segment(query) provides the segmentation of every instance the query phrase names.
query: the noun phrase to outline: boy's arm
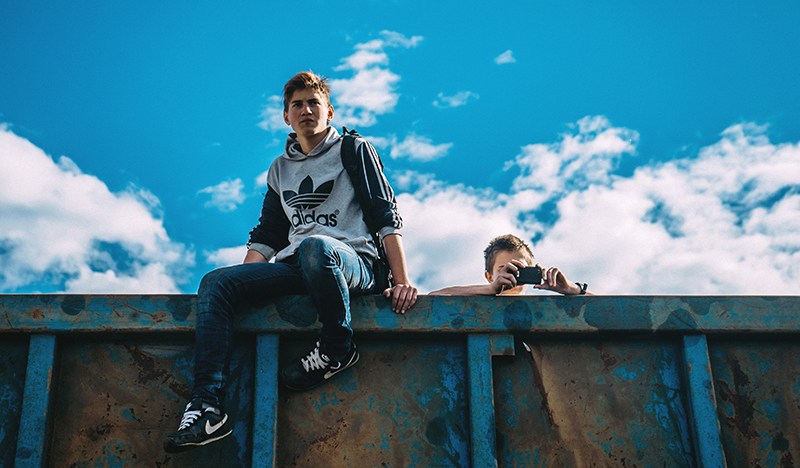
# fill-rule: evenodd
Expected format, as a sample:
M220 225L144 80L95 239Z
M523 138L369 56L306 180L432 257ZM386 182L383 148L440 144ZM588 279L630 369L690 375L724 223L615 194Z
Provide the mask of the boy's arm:
M491 283L478 285L454 286L445 288L429 293L429 295L498 295L506 291L510 294L520 294L522 290L512 290L518 286L516 280L519 269L526 266L517 260L512 260L509 264L504 265L498 272L496 276L492 278L487 272L487 280L491 279Z
M410 284L402 242L402 237L398 234L388 234L383 239L383 244L384 248L392 275L394 286L385 290L382 294L387 298L391 297L392 303L392 311L403 314L416 303L417 295L417 289Z
M280 203L280 197L274 189L268 185L268 190L263 203L258 225L250 232L247 253L243 263L262 262L268 261L275 253L289 245L288 238L290 223Z
M542 276L543 280L542 284L534 285L535 289L551 290L564 295L579 295L581 292L581 286L568 280L563 273L558 268L554 267L545 268L538 264L536 265L542 268ZM594 292L587 290L583 293L586 295L596 295Z

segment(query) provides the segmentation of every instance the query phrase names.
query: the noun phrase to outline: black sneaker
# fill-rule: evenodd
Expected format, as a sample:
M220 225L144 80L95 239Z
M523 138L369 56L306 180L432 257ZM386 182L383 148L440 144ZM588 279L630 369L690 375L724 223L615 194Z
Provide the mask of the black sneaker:
M318 341L315 348L306 356L294 362L282 370L281 375L283 383L287 388L294 390L304 390L309 389L319 384L350 367L351 367L359 360L359 355L354 344L351 345L351 349L341 361L333 361L326 355L320 352L320 345Z
M219 409L208 404L199 399L195 399L187 404L178 431L167 436L164 442L164 450L169 453L181 452L219 440L230 434L232 430L228 422L228 416Z

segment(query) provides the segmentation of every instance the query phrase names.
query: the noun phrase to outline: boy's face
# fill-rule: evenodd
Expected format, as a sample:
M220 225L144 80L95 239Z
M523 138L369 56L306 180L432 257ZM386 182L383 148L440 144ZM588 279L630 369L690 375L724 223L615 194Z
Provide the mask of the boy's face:
M301 89L294 92L288 106L288 110L284 112L284 118L286 123L291 126L294 131L298 136L307 138L312 137L321 133L327 131L328 123L333 117L334 111L333 107L328 105L327 99L317 91L310 89Z
M490 272L485 272L485 276L489 283L493 282L495 277L503 271L507 264L511 263L512 260L516 260L520 262L524 265L528 265L528 264L524 256L518 251L510 251L504 250L498 252L496 255ZM522 294L525 285L519 285L511 289L505 291L501 294Z

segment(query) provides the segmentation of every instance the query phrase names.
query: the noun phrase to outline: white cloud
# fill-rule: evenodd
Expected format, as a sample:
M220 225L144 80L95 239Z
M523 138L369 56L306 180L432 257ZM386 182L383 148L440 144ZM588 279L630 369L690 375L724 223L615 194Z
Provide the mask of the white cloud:
M211 195L211 199L204 204L205 207L215 207L224 212L229 212L233 211L247 198L243 191L244 185L241 179L237 179L224 181L214 186L207 187L198 191L198 194L206 193Z
M206 257L206 262L215 267L223 267L242 263L247 253L247 247L244 245L233 247L223 248L213 251L205 251L203 252Z
M88 293L179 293L178 285L188 280L188 270L194 263L194 253L185 246L170 239L160 218L160 206L157 198L145 190L133 186L114 194L99 178L83 173L73 161L63 155L57 162L27 140L16 135L5 125L0 125L0 210L3 220L0 229L0 289L7 292L28 288L49 292Z
M285 122L283 114L284 109L283 104L283 98L280 96L271 96L267 99L269 104L265 105L260 116L262 120L257 125L258 127L271 132L280 132L285 131L289 128Z
M512 50L507 50L495 58L494 62L499 65L516 62L516 60L513 56Z
M353 71L352 78L331 80L332 98L336 111L334 117L337 126L345 125L359 127L368 127L377 123L377 116L392 112L398 101L399 95L395 89L401 77L388 69L389 59L385 49L394 47L413 48L423 39L420 35L408 38L399 33L390 31L381 31L381 38L356 45L354 54L344 58L341 65L335 68L336 71Z
M412 161L429 162L444 157L453 145L453 143L433 144L432 140L426 137L417 135L412 132L406 136L404 140L399 141L395 135L387 137L370 137L369 140L376 148L391 148L389 154L392 159L407 158Z
M478 94L468 91L464 92L460 92L452 96L446 96L442 93L438 93L438 99L433 102L433 106L440 108L451 108L465 105L470 97L477 99L479 98Z
M389 57L385 49L394 48L414 48L423 40L423 36L414 36L409 38L398 32L384 30L380 32L380 38L356 44L354 54L341 59L342 64L334 68L335 71L352 71L353 77L329 80L332 93L331 100L335 109L334 126L348 126L354 128L368 127L377 124L377 116L392 112L397 104L399 97L396 87L401 77L389 69ZM288 129L283 117L283 96L270 96L267 103L262 110L258 127L271 132L284 132Z
M635 152L636 135L632 130L612 127L603 117L579 120L575 133L562 135L558 143L529 146L510 164L523 170L508 194L447 185L430 177L406 174L394 183L405 192L397 196L407 225L404 237L412 274L422 290L483 281L480 257L485 244L494 236L511 231L528 240L537 239L533 252L541 263L560 267L570 279L589 282L592 289L607 294L800 294L800 187L795 178L800 172L800 144L770 144L765 128L750 124L735 125L724 131L719 142L702 149L696 157L640 167L629 178L611 174L621 155ZM534 215L548 201L556 205L556 219L539 221ZM550 180L534 181L536 173Z
M264 171L255 178L254 182L256 187L259 188L263 188L267 187L268 183L267 184L269 170L265 170L267 171Z
M507 169L516 166L521 170L521 175L515 179L513 186L515 191L532 190L542 193L546 198L562 192L585 188L593 184L610 184L612 171L617 168L620 159L623 154L634 154L639 137L637 132L628 129L612 127L609 121L603 116L584 117L571 127L574 132L562 134L559 142L550 144L534 144L523 147L522 152L514 161L506 164Z

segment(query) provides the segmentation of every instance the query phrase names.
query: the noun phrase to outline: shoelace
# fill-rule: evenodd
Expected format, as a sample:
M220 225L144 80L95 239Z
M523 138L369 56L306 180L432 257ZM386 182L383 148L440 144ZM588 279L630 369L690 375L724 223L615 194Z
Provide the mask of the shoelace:
M202 411L196 410L189 411L187 407L187 411L184 413L178 430L182 430L188 427L196 421L200 416Z
M318 346L305 358L301 358L301 362L304 367L306 372L308 372L312 369L323 369L329 365L329 363L324 355L320 356Z

